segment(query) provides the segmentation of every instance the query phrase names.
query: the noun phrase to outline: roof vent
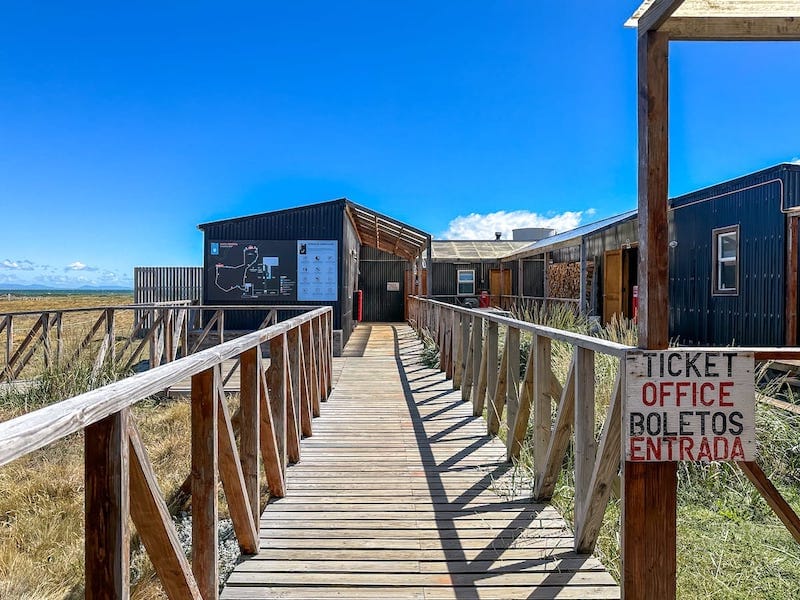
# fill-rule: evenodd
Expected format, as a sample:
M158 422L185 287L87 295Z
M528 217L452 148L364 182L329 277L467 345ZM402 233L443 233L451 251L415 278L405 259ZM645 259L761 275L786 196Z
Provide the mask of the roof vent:
M502 236L502 232L495 232L495 240L498 241L500 240Z

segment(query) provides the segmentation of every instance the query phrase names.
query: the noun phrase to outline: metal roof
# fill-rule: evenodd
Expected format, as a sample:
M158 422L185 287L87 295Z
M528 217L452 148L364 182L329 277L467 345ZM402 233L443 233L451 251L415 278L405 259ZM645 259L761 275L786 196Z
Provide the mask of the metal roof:
M430 241L430 235L418 229L348 200L346 204L346 211L355 227L362 245L371 246L412 261L418 256L424 255Z
M503 261L515 260L536 255L562 247L579 245L582 237L598 232L628 220L636 218L638 210L633 210L592 223L587 224L571 230L545 238L536 242L529 244L524 248L501 257Z
M510 253L530 245L530 241L486 240L432 240L431 244L432 256L432 261L445 262L462 261L467 262L496 261Z
M356 230L361 244L378 248L411 261L415 260L417 256L425 255L431 236L423 231L353 202L345 198L340 198L318 204L341 204ZM319 205L315 204L301 206L200 224L198 228L204 231L208 226L224 223L241 221L254 218L280 214L306 209Z

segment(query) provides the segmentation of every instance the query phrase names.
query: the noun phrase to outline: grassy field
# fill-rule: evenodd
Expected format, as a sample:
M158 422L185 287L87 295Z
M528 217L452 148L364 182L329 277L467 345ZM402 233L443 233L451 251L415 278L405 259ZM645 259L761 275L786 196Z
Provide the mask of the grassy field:
M68 598L83 598L83 498L84 486L83 463L83 434L76 434L0 468L0 599L46 600ZM163 494L168 498L176 491L190 471L190 407L187 400L161 398L143 401L133 408L133 417L142 436ZM119 371L106 370L99 382L90 377L91 367L80 362L68 371L54 369L40 374L31 390L24 394L0 392L0 422L127 374ZM54 310L67 308L129 304L132 299L129 294L75 295L0 301L0 313L24 310ZM134 541L132 557L132 598L147 600L165 597L145 553ZM221 496L221 516L225 516L226 504ZM236 400L234 396L229 400L234 411Z
M8 313L32 312L37 314L13 316L13 347L12 352L22 344L29 331L34 327L42 311L49 311L53 312L77 309L95 309L76 312L65 312L62 317L63 337L67 345L77 346L90 330L103 312L98 307L107 307L129 305L133 302L132 292L89 293L85 294L49 292L35 295L28 293L0 293L0 318ZM118 340L127 338L133 325L134 310L118 310L115 315L115 330ZM25 369L18 377L22 379L32 373L37 373L43 368L44 358L43 350L40 346ZM5 355L7 330L0 333L0 357L6 361L11 357ZM51 345L55 348L55 340Z

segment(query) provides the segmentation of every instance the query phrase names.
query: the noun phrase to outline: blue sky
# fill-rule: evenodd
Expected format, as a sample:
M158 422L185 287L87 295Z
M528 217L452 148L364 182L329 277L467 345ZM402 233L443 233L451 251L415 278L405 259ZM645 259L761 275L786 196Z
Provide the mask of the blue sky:
M107 3L3 2L0 37L0 283L37 281L59 284L129 284L134 265L201 265L200 223L346 196L437 235L481 236L500 227L509 234L512 224L552 224L561 229L630 209L636 198L636 33L621 26L637 5L637 0L521 2L230 2L142 3L115 8ZM671 194L678 194L800 156L800 121L797 117L800 58L799 44L671 44Z

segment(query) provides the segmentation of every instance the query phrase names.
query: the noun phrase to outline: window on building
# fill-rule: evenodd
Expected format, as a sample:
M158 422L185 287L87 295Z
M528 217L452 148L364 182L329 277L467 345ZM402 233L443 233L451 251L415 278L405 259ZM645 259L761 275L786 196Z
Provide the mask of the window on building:
M713 294L718 295L737 295L739 286L739 266L738 262L739 250L738 240L739 234L739 226L734 226L714 230L712 234L714 247L714 261Z
M475 270L457 270L457 295L475 295Z

